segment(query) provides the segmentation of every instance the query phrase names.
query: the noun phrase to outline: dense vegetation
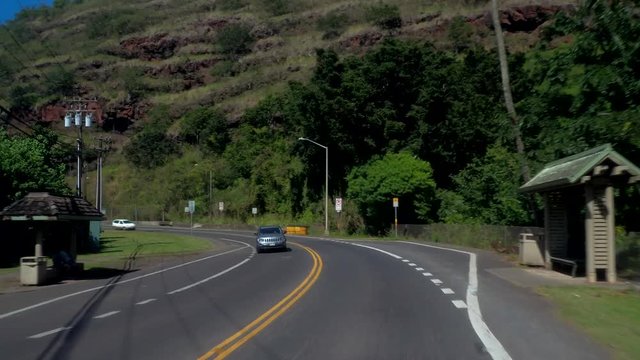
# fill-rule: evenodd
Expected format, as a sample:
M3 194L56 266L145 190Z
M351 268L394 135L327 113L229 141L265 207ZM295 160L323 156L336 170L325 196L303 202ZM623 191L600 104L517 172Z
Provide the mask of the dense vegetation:
M329 196L345 198L345 207L339 220L332 210L332 224L351 231L385 232L393 220L392 197L400 197L399 222L406 223L448 222L517 225L531 224L541 205L516 191L522 182L512 129L504 107L497 54L492 50L465 40L468 30L463 22L453 21L450 34L456 46L443 48L430 43L390 38L361 56L339 54L331 49L317 49L313 76L307 81L290 81L285 90L268 96L246 110L240 120L231 122L218 107L202 104L176 116L170 107L158 105L149 113L147 122L120 154L110 157L106 171L107 207L148 207L150 216L179 218L188 198L205 205L200 214L211 212L217 202L224 201L226 215L243 220L250 219L252 207L275 221L322 222L323 213L325 149L297 139L304 136L329 148ZM544 32L540 43L531 51L510 54L511 78L528 161L534 172L545 163L607 142L637 165L640 161L640 46L640 24L637 1L604 2L595 0L585 2L575 14L562 14ZM219 44L231 63L245 54L251 41L241 24L222 32ZM637 187L622 189L618 224L635 230L632 215L638 213L640 196ZM401 19L382 4L369 7L365 15L373 22L386 29L394 29ZM318 26L329 39L339 33L347 20L330 12ZM268 10L276 14L288 11L286 2L271 1ZM51 84L64 91L69 80L62 76ZM28 103L30 90L22 88L18 98ZM241 6L230 0L223 2L228 7Z

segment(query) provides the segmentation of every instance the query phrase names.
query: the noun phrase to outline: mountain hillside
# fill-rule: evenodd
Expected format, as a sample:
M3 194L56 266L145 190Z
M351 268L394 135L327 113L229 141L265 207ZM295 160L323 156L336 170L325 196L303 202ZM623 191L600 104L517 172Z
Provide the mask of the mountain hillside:
M161 104L169 105L173 115L177 117L194 106L213 105L224 111L229 119L238 119L245 110L267 95L279 92L288 82L308 80L315 63L315 49L330 48L342 54L359 54L388 37L431 41L444 49L460 46L467 42L481 43L488 47L494 46L487 4L476 3L391 0L380 2L363 1L255 0L183 1L172 0L154 1L60 0L52 7L26 9L0 30L0 104L21 114L28 119L59 123L69 105L65 100L77 97L97 100L98 120L105 130L124 131L143 118L150 107ZM535 41L539 28L558 10L571 8L570 4L544 5L528 2L503 2L501 18L511 51L524 50Z

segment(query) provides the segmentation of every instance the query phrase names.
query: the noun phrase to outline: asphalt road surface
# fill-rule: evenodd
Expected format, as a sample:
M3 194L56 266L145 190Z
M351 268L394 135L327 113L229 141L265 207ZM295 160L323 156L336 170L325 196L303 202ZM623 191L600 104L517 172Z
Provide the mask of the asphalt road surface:
M0 359L435 359L608 359L609 354L578 331L555 318L551 306L540 296L497 277L489 270L497 265L481 255L410 242L348 241L289 236L289 251L255 254L253 235L245 232L194 230L192 234L210 239L216 245L214 251L196 257L168 258L156 265L137 270L135 262L129 271L115 277L79 281L36 288L30 291L0 295ZM183 229L163 229L162 231L190 232Z

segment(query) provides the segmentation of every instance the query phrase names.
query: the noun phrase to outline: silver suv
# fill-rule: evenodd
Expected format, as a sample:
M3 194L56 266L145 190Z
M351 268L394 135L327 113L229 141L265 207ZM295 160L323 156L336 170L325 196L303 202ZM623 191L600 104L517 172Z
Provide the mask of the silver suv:
M256 251L260 253L268 249L274 249L287 250L286 239L285 235L287 230L283 230L280 226L273 225L271 226L260 226L255 234L256 236Z

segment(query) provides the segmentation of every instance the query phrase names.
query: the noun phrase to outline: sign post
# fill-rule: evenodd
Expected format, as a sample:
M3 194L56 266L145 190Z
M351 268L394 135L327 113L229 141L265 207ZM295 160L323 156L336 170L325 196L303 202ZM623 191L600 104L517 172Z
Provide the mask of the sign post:
M341 221L340 216L342 210L343 204L342 198L338 197L335 200L335 209L338 214L337 226L338 230L339 232L340 230L340 225Z
M192 234L193 224L193 214L195 211L195 201L193 200L189 200L188 203L188 208L190 215L190 231Z
M395 233L396 239L398 236L398 223L397 212L399 205L399 198L395 197L393 198L394 216Z

